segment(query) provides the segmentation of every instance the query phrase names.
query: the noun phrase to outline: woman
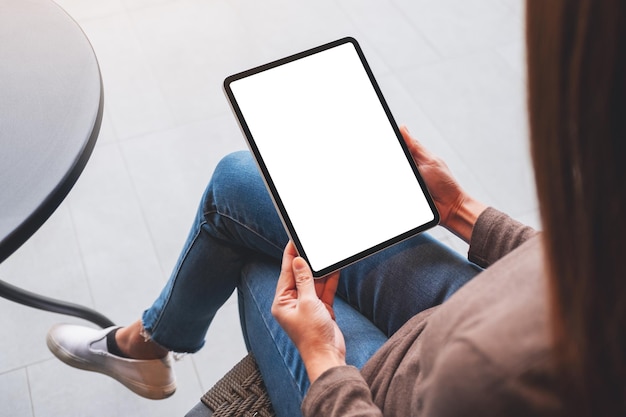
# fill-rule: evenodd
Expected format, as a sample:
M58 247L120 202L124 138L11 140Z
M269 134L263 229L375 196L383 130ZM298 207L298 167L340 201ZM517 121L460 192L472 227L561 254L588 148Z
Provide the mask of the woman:
M425 236L411 239L315 283L305 262L297 257L282 228L248 153L227 156L216 169L177 267L159 299L131 326L100 331L63 324L49 332L48 343L54 354L71 365L109 374L141 395L158 399L172 394L175 387L169 361L169 350L193 352L202 346L204 334L217 309L237 286L246 343L255 354L278 416L309 415L339 416L556 415L604 416L626 415L626 327L626 266L619 260L626 247L626 188L621 184L626 164L625 7L620 0L528 0L527 27L530 133L544 233L537 233L467 195L450 174L443 162L429 154L403 127L402 133L439 208L443 225L470 243L469 263ZM270 317L270 309L285 332Z

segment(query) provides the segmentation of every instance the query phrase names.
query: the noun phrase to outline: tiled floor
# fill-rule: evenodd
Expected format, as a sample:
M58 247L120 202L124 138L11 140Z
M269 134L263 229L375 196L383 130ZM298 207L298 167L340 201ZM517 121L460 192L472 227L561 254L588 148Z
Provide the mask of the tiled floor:
M221 155L246 147L221 91L222 78L233 73L349 34L359 39L398 122L404 123L432 150L444 158L463 185L481 199L532 225L537 225L537 210L527 149L523 65L523 9L521 0L190 0L58 0L81 25L92 42L101 65L105 89L105 115L99 142L82 177L61 207L29 242L0 267L0 277L34 291L91 306L123 324L135 320L163 286L184 240L201 192ZM45 346L45 333L54 322L79 320L26 308L0 299L0 415L13 417L182 416L217 379L245 354L237 318L236 299L229 301L210 330L206 347L198 354L185 357L175 365L180 388L174 397L160 402L141 399L107 377L75 370L54 359ZM439 228L432 233L461 252L467 247Z

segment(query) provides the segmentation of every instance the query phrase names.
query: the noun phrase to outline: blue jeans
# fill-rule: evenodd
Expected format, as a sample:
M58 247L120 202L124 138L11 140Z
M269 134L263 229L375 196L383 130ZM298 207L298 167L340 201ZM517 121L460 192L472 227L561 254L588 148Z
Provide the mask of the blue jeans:
M205 192L187 241L169 281L154 304L143 313L143 325L155 342L175 352L195 352L203 346L206 332L217 311L237 288L239 298L240 318L247 347L255 356L277 415L291 417L300 415L300 404L310 384L298 351L270 313L283 250L288 238L251 156L248 152L237 152L226 157L219 163ZM423 310L441 303L481 270L424 233L365 259L342 270L334 308L337 322L345 337L347 352L347 363L361 368L383 343L411 317ZM381 215L393 215L393 211L381 202Z

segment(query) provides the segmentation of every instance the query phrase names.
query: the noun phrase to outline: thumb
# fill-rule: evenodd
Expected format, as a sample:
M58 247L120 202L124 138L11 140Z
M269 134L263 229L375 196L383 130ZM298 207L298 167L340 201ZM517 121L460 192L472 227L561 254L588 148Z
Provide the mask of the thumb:
M420 165L427 162L432 158L428 150L422 145L420 141L413 137L406 126L401 126L400 130L403 137L408 148L416 163Z
M295 281L296 287L299 297L306 296L311 296L316 297L314 282L311 271L308 265L304 259L300 257L295 257L292 263L292 268Z

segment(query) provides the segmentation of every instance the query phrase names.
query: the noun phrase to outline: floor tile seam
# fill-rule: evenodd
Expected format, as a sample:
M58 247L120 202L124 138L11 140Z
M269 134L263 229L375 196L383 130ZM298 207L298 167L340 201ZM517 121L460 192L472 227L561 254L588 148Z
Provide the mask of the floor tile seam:
M401 69L397 69L396 72L400 72L402 73L435 67L440 65L453 64L456 62L474 62L478 59L490 56L497 56L499 60L501 60L505 62L505 67L512 73L517 75L517 71L509 64L505 61L498 49L509 46L518 41L508 41L497 45L491 45L487 47L482 47L470 50L462 53L447 55L442 55L440 59L435 61L420 63L422 64L409 66ZM455 65L456 68L463 68L458 65Z
M196 381L196 382L202 393L206 392L208 390L204 385L202 381L201 373L198 365L196 362L196 357L190 355L190 358L192 365Z
M19 366L2 370L0 370L0 377L20 370L24 370L25 371L30 367L42 364L43 363L54 360L54 359L50 353L50 356L46 358L37 360L23 364Z
M113 17L126 14L126 10L115 10L92 16L86 16L82 17L74 18L71 11L61 6L66 12L69 15L75 20L82 29L84 24L90 24L97 21L102 20L107 20Z
M82 273L82 280L85 284L87 288L88 293L91 307L95 306L95 298L94 293L89 276L88 268L85 259L87 254L84 248L81 244L81 240L78 231L78 227L76 223L75 215L71 199L67 199L66 203L69 214L72 230L72 234L76 243L76 244L80 258L80 266ZM101 145L106 146L107 144Z
M146 72L147 78L152 80L155 87L150 89L156 92L163 104L168 120L164 121L167 127L173 127L176 123L176 119L172 108L164 93L161 81L154 71L154 64L149 58L137 30L136 19L134 15L135 11L124 10L108 14L106 17L101 17L93 19L89 18L84 18L79 21L79 25L86 24L90 24L97 21L110 19L116 17L125 20L132 35L130 40L136 49L139 55L137 58L142 65L142 70ZM120 129L115 120L109 116L109 122L114 131L117 141L122 140L128 138L120 133L124 129ZM106 100L107 94L107 84L105 79L104 84L105 109L109 107ZM150 5L138 10L145 10L149 8L157 7L159 5ZM94 53L98 59L98 50L94 45ZM138 135L149 134L153 131L149 130L146 132L141 132ZM100 60L100 66L102 66L102 60ZM109 109L108 114L111 114Z
M130 143L134 141L144 139L155 134L173 132L179 129L200 124L204 122L209 122L213 119L217 119L229 113L222 111L221 111L221 112L213 114L182 121L177 121L170 126L127 136L116 138L116 142L123 144L126 143Z
M422 32L418 30L412 22L406 18L405 13L394 4L391 6L396 9L398 13L416 35L418 37L422 40L433 53L436 58L431 60L425 61L422 63L427 64L439 62L442 57L442 55ZM397 70L401 70L412 67L409 65L403 66L400 68L397 66L391 66L385 60L386 69L382 71L372 69L376 76L380 77L389 75L390 74ZM356 29L360 31L358 20L354 18L347 8L339 2L338 7L344 13L348 20ZM375 51L377 55L382 57L383 52L374 42L370 42L371 48Z
M508 2L504 5L511 10L514 14L520 16L520 10L523 15L524 13L524 5L522 4L522 8L520 9L519 9L510 2ZM522 1L518 1L521 3L522 3L524 2Z
M89 269L85 260L87 253L85 250L78 233L78 228L75 217L75 210L72 203L71 196L63 204L67 204L72 227L72 231L80 256L80 263L83 274L83 277L89 296L91 308L95 308L96 304L96 299L90 277ZM101 143L99 147L118 147L117 141Z
M110 114L111 112L110 108L106 100L106 87L103 87L104 101L103 122L105 118L107 120L108 128L112 130L113 136L109 142L104 142L104 144L109 143L114 143L120 141L120 134L118 128L114 125L113 120ZM96 144L101 143L97 141Z
M173 3L181 3L185 0L172 0L162 1L155 4L145 4L137 6L129 6L127 0L121 0L124 9L128 12L133 12L147 10L145 9L157 8L157 7Z
M397 4L395 0L393 0L389 3L397 10L398 13L404 20L420 37L429 47L441 60L444 56L442 53L425 33L420 29L418 25L414 24L407 16L403 9Z
M35 403L33 397L33 389L31 385L31 378L28 367L29 366L25 367L25 372L28 390L28 398L29 396L31 415L35 417Z
M131 29L137 45L140 49L143 61L151 77L155 82L158 94L162 99L167 111L170 120L169 127L175 127L178 123L178 118L173 108L164 91L161 80L154 69L157 65L151 61L149 56L146 52L143 42L137 27L137 20L136 15L140 12L149 9L157 8L165 4L182 3L180 0L173 0L166 2L148 6L132 11L127 11Z
M139 194L137 184L130 170L130 164L126 155L122 148L122 144L118 142L116 144L122 160L123 165L130 183L135 204L137 205L142 221L143 226L147 233L150 241L151 251L157 261L158 267L161 273L161 279L165 280L169 273L165 271L159 256L158 246L153 232L148 221L146 212L142 201Z
M401 14L405 19L421 36L427 43L442 59L469 56L473 55L474 53L486 48L493 49L501 47L514 41L510 39L483 46L479 46L470 49L466 52L456 53L448 55L439 49L431 40L429 36L420 29L419 25L408 18L402 7L398 5L396 1L392 0L391 2L396 9L398 9ZM506 3L505 8L514 16L519 17L514 8Z
M503 62L506 66L510 68L515 75L521 78L523 82L526 82L526 56L524 50L524 56L523 65L521 69L516 68L507 60L505 58L503 54L500 49L494 49L496 55L499 60ZM504 48L519 43L516 41L510 42L502 45L497 48ZM521 76L518 71L518 70L521 70ZM525 45L522 46L525 48Z

